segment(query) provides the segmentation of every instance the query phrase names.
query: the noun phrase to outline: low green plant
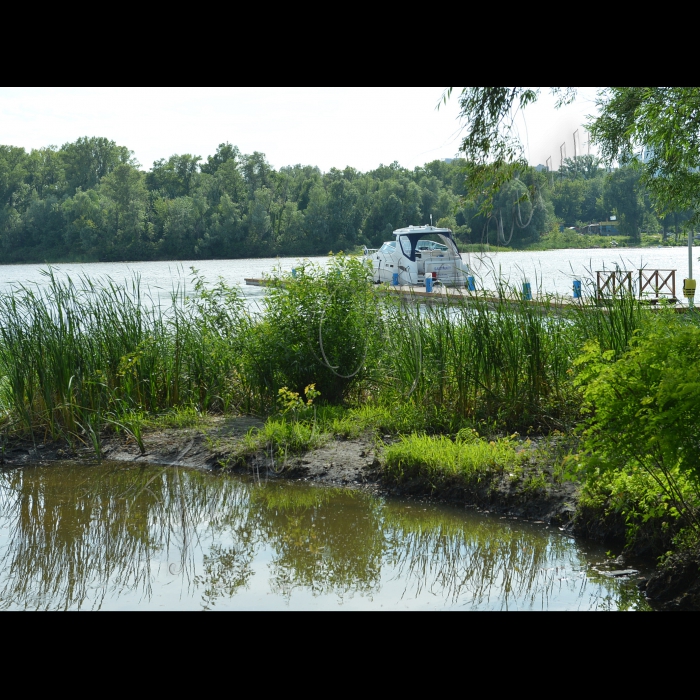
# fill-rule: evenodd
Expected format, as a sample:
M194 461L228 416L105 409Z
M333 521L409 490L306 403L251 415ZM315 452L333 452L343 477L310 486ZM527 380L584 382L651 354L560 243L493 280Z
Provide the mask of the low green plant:
M328 440L328 435L318 431L314 423L310 421L291 420L286 417L268 419L263 428L255 428L250 431L244 441L246 448L249 452L272 450L274 454L283 456L303 453L322 446Z
M517 453L514 439L506 438L490 442L481 438L472 430L467 429L460 432L455 440L445 437L432 437L424 435L403 436L397 443L386 447L384 455L387 476L392 480L400 482L418 478L425 478L435 487L442 483L456 479L467 484L479 483L504 473L522 464L524 457Z
M373 402L349 408L338 406L319 406L317 418L320 430L345 439L356 438L366 434L397 436L415 433L437 434L442 433L455 433L470 423L457 415L435 406L423 406L410 402L394 403Z
M166 413L158 415L144 417L143 426L149 430L180 429L194 428L206 423L207 418L196 407L190 406L185 406L172 409Z
M588 521L597 521L609 528L611 523L619 522L624 528L628 547L636 551L658 555L662 554L671 546L673 538L683 531L683 520L671 496L660 489L657 480L647 471L639 467L632 467L619 471L603 470L581 475L583 483L578 509ZM692 501L694 497L694 489L684 476L677 472L672 476L685 498ZM695 528L685 528L689 532Z

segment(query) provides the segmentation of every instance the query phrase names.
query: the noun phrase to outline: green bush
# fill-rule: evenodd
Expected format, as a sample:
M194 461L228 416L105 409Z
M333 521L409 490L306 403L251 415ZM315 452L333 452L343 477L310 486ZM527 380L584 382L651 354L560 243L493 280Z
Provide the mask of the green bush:
M379 305L364 260L339 256L332 258L327 270L311 264L300 266L296 276L282 275L270 280L270 290L264 301L264 316L252 330L246 361L257 384L258 395L270 410L270 402L283 387L301 394L305 387L315 383L323 402L334 404L342 402L356 389L372 378L377 365Z
M644 470L651 478L659 496L663 496L680 513L687 523L698 527L696 508L700 498L700 422L697 415L700 402L700 328L694 323L670 313L662 313L648 320L632 341L630 350L616 361L614 350L602 351L598 342L591 342L577 361L579 372L578 382L584 393L588 415L584 432L584 466L591 475L605 472L628 473L636 468ZM680 477L687 479L691 492L681 483Z

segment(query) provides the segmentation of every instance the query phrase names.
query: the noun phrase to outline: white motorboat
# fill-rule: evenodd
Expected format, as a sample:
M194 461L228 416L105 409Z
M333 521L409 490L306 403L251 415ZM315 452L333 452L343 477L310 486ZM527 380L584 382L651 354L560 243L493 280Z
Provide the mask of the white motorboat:
M430 226L418 227L411 227L394 231L395 241L385 243L380 250L365 250L365 255L373 260L374 280L377 284L384 283L412 286L423 286L427 277L433 276L433 280L449 287L465 287L470 273L468 266L464 263L454 240L452 231L448 229L441 229ZM440 238L442 244L429 238Z

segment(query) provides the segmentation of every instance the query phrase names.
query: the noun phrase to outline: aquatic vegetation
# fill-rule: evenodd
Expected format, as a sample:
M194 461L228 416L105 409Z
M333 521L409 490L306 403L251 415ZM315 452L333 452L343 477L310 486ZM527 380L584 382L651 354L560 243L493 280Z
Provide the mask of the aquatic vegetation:
M11 414L14 429L45 439L86 440L100 435L105 429L126 430L138 437L140 416L161 414L174 408L195 407L199 411L228 411L245 398L247 388L236 341L249 322L242 309L239 293L220 284L210 291L195 277L194 296L189 298L184 287L175 288L166 306L149 296L137 277L124 286L109 280L97 281L86 279L60 281L49 271L49 284L40 290L19 286L10 294L0 295L0 405Z
M529 304L503 284L497 295L475 294L466 299L448 297L445 303L422 308L417 304L396 303L388 306L386 314L386 335L390 358L387 363L392 374L393 386L386 390L422 406L434 406L443 412L469 419L475 424L484 423L510 430L552 430L570 425L576 414L575 390L569 375L576 352L575 335L570 321L559 313L554 299L545 299L541 305Z

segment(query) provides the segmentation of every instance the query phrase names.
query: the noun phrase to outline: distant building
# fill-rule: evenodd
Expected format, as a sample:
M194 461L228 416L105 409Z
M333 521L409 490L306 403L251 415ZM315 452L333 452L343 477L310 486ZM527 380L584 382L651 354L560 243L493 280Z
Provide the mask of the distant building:
M443 160L445 161L442 161L446 163L447 164L451 164L457 159L448 158L446 159Z
M547 172L548 170L547 166L541 164L537 166L536 165L535 170L538 172Z
M588 234L595 235L603 235L607 236L614 235L619 235L619 223L614 216L611 220L589 225L585 230Z

